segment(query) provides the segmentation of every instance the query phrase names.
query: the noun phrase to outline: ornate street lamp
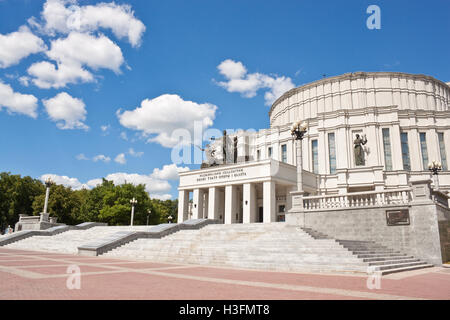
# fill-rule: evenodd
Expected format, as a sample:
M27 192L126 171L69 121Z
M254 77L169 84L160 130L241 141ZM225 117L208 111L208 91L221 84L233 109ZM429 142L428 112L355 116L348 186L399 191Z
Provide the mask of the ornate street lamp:
M436 190L439 190L439 185L438 172L442 170L442 166L440 162L438 161L433 161L428 164L428 168L432 174L434 179L434 183Z
M146 225L148 226L149 224L149 217L151 213L151 209L149 209L148 212L147 217L147 221Z
M303 213L303 225L304 227L305 214L303 208L303 193L304 195L303 187L302 174L303 170L302 165L302 139L303 139L308 127L306 123L301 123L301 120L293 123L290 129L292 137L296 142L296 158L297 180L297 190L290 192L292 199L292 207L288 212L292 214L296 214Z
M302 123L299 121L293 123L290 130L293 138L296 142L296 149L297 171L297 195L303 194L302 173L303 169L302 168L302 141L306 132L308 127L306 123Z
M47 222L48 220L48 214L47 212L48 208L48 204L50 188L53 184L54 183L50 177L48 177L44 183L45 183L46 188L46 192L44 206L43 212L41 213L40 222Z
M133 197L134 198L130 200L131 206L132 204L131 217L131 224L129 225L133 226L134 216L134 211L135 205L139 202Z

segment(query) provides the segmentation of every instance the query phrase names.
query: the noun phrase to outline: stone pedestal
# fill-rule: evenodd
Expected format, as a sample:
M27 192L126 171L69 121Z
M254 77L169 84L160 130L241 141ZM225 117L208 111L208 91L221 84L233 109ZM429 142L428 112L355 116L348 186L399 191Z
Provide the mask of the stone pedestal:
M293 225L304 226L305 220L305 215L303 205L303 198L304 192L302 191L292 191L290 193L292 200L292 208L286 212L285 219L285 223Z
M40 213L40 222L49 222L49 214L47 213Z

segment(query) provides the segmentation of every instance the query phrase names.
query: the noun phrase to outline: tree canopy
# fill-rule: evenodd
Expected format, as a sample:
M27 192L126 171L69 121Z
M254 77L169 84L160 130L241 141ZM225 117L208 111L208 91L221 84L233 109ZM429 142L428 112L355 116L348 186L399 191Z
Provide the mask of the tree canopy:
M111 225L129 225L131 218L131 208L130 199L135 198L137 202L134 213L134 225L145 225L147 221L147 215L149 215L149 224L152 225L167 222L169 216L174 217L172 221L176 222L177 212L177 200L167 200L151 199L145 189L145 185L135 185L128 183L116 185L111 181L103 179L102 183L90 190L85 189L73 190L69 187L53 184L50 188L50 193L48 205L49 216L58 217L58 222L71 225L89 221L96 222L105 222ZM41 181L28 176L24 177L4 172L0 174L0 226L3 231L7 225L14 226L19 219L19 214L38 215L43 211L46 187Z

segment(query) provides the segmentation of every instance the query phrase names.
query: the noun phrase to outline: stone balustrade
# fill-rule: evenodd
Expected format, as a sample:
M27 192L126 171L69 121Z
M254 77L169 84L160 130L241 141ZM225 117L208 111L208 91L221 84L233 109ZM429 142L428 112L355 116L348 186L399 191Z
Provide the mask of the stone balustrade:
M408 205L412 198L411 188L403 188L399 189L364 192L331 195L309 196L303 197L303 210L316 210L344 208L352 208L371 207L391 205Z

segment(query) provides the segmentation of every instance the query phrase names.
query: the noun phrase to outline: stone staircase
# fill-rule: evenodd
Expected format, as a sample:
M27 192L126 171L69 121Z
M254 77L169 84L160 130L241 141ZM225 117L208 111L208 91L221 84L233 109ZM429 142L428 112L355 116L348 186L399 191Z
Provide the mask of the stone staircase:
M271 223L269 224L253 224L209 225L199 230L182 230L160 239L139 239L105 253L104 256L140 259L165 262L210 265L269 270L290 271L341 272L367 272L367 264L358 258L333 239L316 239L296 226L291 226L284 223Z
M148 226L99 226L84 230L69 230L59 234L51 236L43 236L37 235L2 246L5 248L49 252L67 253L72 254L77 254L79 246L89 242L97 238L107 237L119 231L135 231L148 230Z
M371 241L341 240L335 240L345 248L352 252L358 259L360 259L375 271L379 271L383 274L387 274L397 272L406 271L430 267L434 266L414 257L388 248Z
M79 248L95 241L113 238L122 233L145 233L145 237L119 243L107 250L99 251L103 256L139 259L164 262L224 266L255 269L286 271L332 272L347 272L366 273L371 270L378 271L382 274L418 269L433 266L412 256L395 251L371 241L343 240L335 240L324 234L309 228L302 228L284 223L225 224L208 224L200 222L202 229L176 228L175 232L161 237L148 237L148 233L158 228L154 226L97 226L84 230L70 230L50 236L37 235L4 245L5 248L74 254L79 253Z

